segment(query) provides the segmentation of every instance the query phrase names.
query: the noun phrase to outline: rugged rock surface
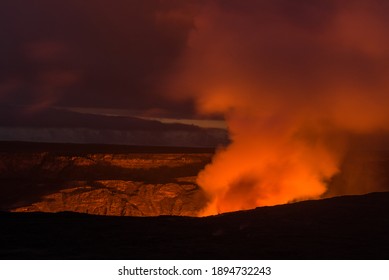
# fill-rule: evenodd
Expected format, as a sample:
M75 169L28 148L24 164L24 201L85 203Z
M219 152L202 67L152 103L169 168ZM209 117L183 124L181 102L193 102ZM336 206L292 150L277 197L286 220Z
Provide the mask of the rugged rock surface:
M206 200L205 193L195 184L195 176L211 160L212 152L208 149L160 148L143 149L140 147L124 148L111 151L101 146L102 152L98 152L99 147L92 149L81 145L71 145L70 149L60 145L55 146L14 149L0 149L0 209L9 211L24 212L38 211L51 212L70 211L103 215L140 216L175 215L195 216L198 211L205 206Z
M126 216L143 216L174 215L195 216L200 209L205 206L206 199L204 193L197 187L195 183L182 183L148 184L138 182L115 180L102 180L89 183L85 181L79 182L69 182L69 184L78 187L68 188L52 194L42 197L40 201L27 206L17 208L11 211L20 212L50 212L69 211L103 215Z

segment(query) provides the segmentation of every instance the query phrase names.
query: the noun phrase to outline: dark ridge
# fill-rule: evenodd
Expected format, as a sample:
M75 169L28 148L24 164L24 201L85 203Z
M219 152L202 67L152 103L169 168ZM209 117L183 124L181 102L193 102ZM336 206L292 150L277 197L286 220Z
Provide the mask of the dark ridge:
M206 147L187 147L165 146L140 146L124 145L102 144L84 144L62 143L47 143L29 142L7 141L0 141L0 152L5 153L31 153L48 152L56 154L69 155L76 155L78 156L88 154L116 154L139 153L149 154L152 153L163 154L178 153L176 154L187 153L214 153L216 148Z
M65 212L56 214L38 213L0 213L2 228L0 232L0 258L5 259L180 259L389 259L389 192L355 196L348 196L269 207L263 207L255 209L202 218L197 218L166 216L142 218L98 216Z
M67 127L78 128L107 129L116 130L138 130L155 131L176 130L193 131L200 130L202 129L196 126L176 123L168 124L153 120L146 120L134 117L110 116L76 112L65 110L50 108L34 113L26 111L24 107L12 107L2 106L0 112L0 126L7 127L29 127L44 128L48 127L63 128L69 128Z

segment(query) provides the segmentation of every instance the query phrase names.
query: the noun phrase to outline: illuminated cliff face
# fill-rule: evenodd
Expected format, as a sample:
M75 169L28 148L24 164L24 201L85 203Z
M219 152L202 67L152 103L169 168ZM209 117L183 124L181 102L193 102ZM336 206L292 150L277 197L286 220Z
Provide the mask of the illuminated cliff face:
M9 210L19 212L53 212L70 211L102 215L129 216L156 216L160 215L197 216L199 212L206 204L207 199L204 193L197 185L195 176L204 165L209 162L211 157L211 153L146 153L112 154L108 153L90 154L75 152L71 154L59 154L55 152L11 153L0 153L0 167L1 195L0 206L2 210Z
M222 114L226 119L232 143L217 153L213 160L198 176L198 183L209 195L211 202L204 211L204 215L250 208L263 205L272 205L303 199L318 198L326 192L328 183L339 171L343 157L348 148L349 135L370 133L389 129L388 99L389 81L389 41L386 35L389 25L386 15L382 11L383 1L300 1L292 7L285 1L278 2L260 1L247 1L243 5L234 0L227 3L215 1L206 6L195 20L195 26L188 40L188 46L177 66L178 70L171 82L173 91L179 96L185 94L196 101L200 114ZM356 188L349 193L359 192Z
M83 213L102 215L121 216L156 216L163 215L186 216L197 216L200 210L205 206L206 202L205 194L200 190L196 184L188 178L189 182L184 181L177 183L147 184L140 182L113 180L87 182L83 181L73 182L68 182L67 188L58 192L41 197L39 201L26 206L21 207L11 210L17 212L56 212L69 211Z

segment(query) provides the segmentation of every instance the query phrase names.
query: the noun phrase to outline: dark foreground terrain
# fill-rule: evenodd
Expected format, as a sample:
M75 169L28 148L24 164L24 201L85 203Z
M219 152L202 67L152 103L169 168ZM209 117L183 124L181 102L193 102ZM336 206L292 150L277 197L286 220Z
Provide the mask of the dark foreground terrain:
M238 212L203 218L165 216L155 217L123 217L99 216L67 212L63 213L17 213L1 212L0 255L1 259L389 259L389 192L354 196L347 196L315 201L308 201L285 205L258 208L254 210Z

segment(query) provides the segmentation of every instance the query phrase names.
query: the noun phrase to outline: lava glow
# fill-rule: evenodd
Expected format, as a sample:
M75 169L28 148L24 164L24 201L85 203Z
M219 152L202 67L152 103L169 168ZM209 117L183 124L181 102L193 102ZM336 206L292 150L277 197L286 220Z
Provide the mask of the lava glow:
M337 173L347 148L350 134L363 134L389 129L389 74L389 48L387 32L389 25L386 14L382 12L382 5L389 6L382 1L300 1L292 7L286 1L245 1L245 6L237 1L222 2L211 1L196 18L194 28L188 39L188 48L181 58L173 83L175 92L181 96L186 93L197 102L199 112L203 114L223 114L227 122L232 144L219 150L211 163L198 175L198 183L208 194L211 202L202 214L207 215L307 199L318 198L326 192L326 183Z

